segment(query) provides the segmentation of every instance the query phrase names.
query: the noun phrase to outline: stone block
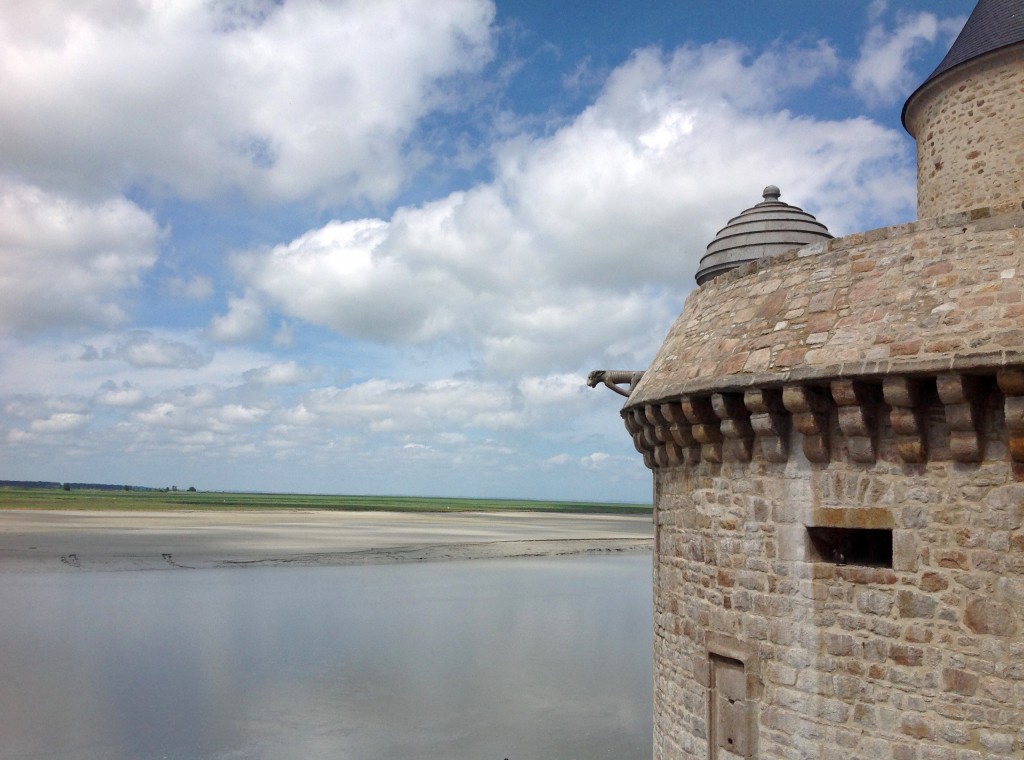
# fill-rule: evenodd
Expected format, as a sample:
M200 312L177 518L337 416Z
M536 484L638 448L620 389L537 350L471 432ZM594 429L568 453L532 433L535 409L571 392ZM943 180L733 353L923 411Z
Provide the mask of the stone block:
M892 564L893 570L915 572L918 567L917 541L915 532L907 530L893 530L893 551Z
M978 734L979 743L987 750L1008 755L1014 751L1016 743L1014 736L1012 734L982 729Z
M944 668L942 672L942 687L944 691L950 692L966 696L973 696L977 690L979 681L977 674L954 668Z
M900 665L915 667L921 665L924 660L924 650L920 647L898 644L893 644L889 650L889 656L892 661Z
M807 561L811 555L811 549L810 540L806 528L801 524L778 525L777 531L778 541L778 558L782 560L799 561Z
M1008 637L1014 635L1018 629L1018 621L1012 608L1005 604L986 598L974 598L968 602L964 620L965 624L972 632L977 633Z
M938 606L938 600L932 596L908 590L897 591L896 602L901 618L929 618L933 617Z
M916 739L921 739L930 740L934 738L935 732L935 728L933 722L920 715L914 714L906 714L901 718L899 726L901 733Z
M890 614L893 604L893 598L891 594L886 592L873 590L865 590L857 595L857 610L865 614L885 616Z

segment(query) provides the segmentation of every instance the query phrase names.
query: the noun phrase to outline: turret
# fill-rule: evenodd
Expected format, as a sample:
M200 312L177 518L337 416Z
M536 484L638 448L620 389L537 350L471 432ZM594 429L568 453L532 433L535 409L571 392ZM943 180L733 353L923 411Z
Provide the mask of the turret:
M918 186L918 219L995 205L1024 197L1024 109L1020 108L1021 94L1024 90L1024 4L1019 0L980 0L946 57L926 80L907 100L902 115L904 126L917 142Z

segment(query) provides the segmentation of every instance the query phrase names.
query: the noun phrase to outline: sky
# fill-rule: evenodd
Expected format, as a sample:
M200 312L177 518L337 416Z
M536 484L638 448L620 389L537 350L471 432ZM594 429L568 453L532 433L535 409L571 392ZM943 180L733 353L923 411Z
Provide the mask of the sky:
M733 0L5 0L0 13L0 479L111 483L196 489L650 502L651 479L618 416L623 397L584 385L590 369L645 369L680 311L707 243L730 218L759 201L767 183L841 235L915 219L914 143L899 124L902 103L940 61L974 5L970 0L756 2Z

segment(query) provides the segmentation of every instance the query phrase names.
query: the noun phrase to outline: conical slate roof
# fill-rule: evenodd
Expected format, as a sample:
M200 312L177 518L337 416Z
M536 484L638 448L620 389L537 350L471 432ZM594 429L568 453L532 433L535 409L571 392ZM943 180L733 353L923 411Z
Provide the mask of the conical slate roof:
M980 0L968 20L960 34L945 57L926 82L962 63L998 49L1024 40L1024 4L1019 0Z
M745 263L774 255L818 241L832 238L826 227L807 212L779 200L781 193L778 187L770 185L763 190L764 200L733 218L717 233L700 262L696 275L698 285Z
M907 100L907 105L923 87L944 73L962 64L996 50L1024 41L1024 0L980 0L948 52L938 66L925 81ZM904 105L904 124L907 109Z

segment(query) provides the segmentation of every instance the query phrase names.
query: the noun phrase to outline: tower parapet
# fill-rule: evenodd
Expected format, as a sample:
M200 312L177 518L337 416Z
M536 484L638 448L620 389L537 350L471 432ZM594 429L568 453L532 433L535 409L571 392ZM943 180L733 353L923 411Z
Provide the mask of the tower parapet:
M709 246L695 290L646 371L596 374L591 380L630 386L621 417L654 480L654 745L657 760L795 760L799 758L965 758L989 760L1024 757L1024 206L1024 2L982 0L946 60L908 102L903 119L919 144L919 221L833 239L826 234L748 256Z

